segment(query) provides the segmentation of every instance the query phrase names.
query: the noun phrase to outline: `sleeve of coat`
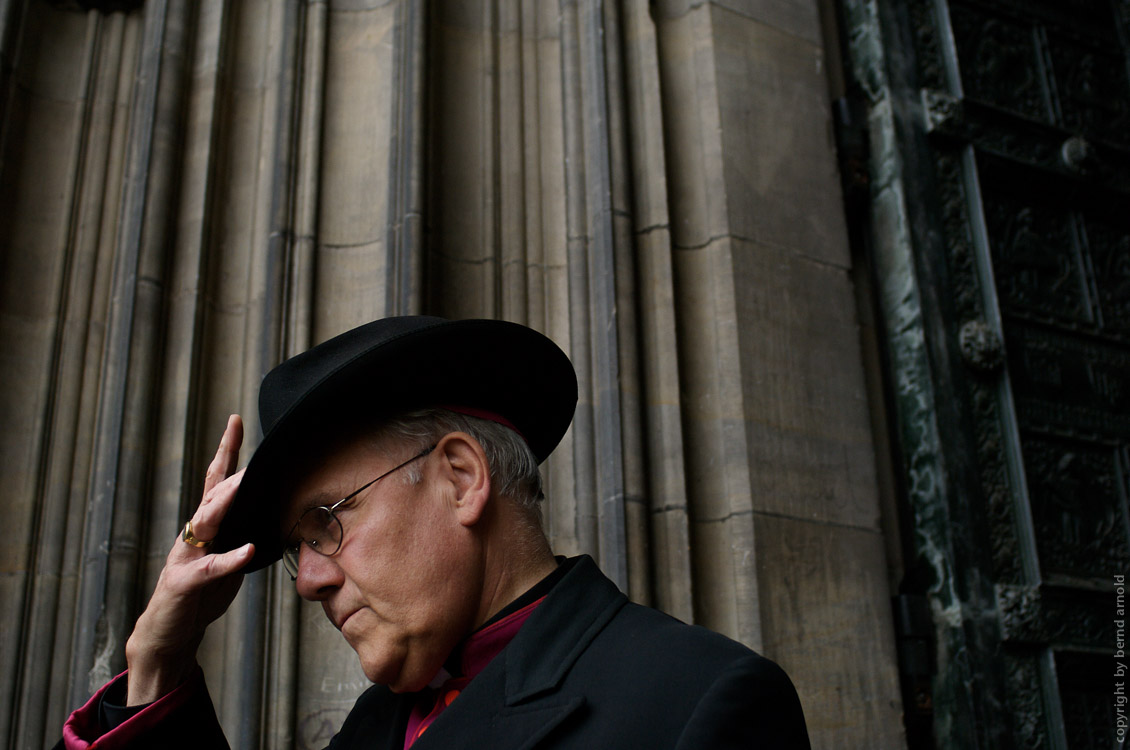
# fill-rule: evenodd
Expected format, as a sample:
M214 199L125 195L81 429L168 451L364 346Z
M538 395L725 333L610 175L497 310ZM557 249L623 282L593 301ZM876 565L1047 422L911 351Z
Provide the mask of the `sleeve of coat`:
M701 698L677 743L678 750L712 749L811 750L800 702L794 687L785 673L774 663L757 655L751 655L726 669Z
M145 748L161 748L165 750L201 750L227 750L229 746L224 736L205 685L202 671L198 666L187 681L168 694L115 727L102 727L99 705L105 695L121 688L126 677L124 673L99 690L86 704L72 713L63 727L63 738L54 750L127 750Z

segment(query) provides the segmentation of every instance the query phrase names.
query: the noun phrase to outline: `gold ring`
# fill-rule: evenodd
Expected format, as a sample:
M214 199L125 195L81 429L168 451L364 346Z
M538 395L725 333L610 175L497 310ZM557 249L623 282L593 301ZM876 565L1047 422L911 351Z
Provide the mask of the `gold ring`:
M213 544L213 540L202 540L197 538L193 535L191 519L189 520L184 529L182 537L182 541L194 547L202 549L207 549Z

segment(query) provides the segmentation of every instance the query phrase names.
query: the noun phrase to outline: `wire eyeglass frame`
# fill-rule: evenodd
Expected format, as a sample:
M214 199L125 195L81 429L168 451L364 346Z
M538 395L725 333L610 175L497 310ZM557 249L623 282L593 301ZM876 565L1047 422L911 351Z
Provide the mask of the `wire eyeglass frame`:
M305 509L284 540L284 549L282 557L283 567L294 582L297 578L301 547L304 542L313 551L324 556L331 556L340 550L344 537L344 528L336 512L343 505L391 474L432 452L437 445L433 444L372 480L330 505L315 506ZM310 539L306 535L295 537L296 531L306 522L306 530L310 532Z

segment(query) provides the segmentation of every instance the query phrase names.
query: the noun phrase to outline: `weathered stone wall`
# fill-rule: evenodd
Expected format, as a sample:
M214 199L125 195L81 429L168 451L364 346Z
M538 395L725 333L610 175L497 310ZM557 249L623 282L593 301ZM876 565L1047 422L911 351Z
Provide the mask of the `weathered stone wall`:
M204 467L230 411L254 424L257 381L277 361L364 320L395 313L504 317L545 330L569 352L579 370L582 400L570 435L547 464L547 523L558 552L591 552L634 598L738 638L781 662L797 683L816 747L899 747L901 724L876 477L845 230L833 149L821 14L817 0L730 0L715 3L567 0L310 0L149 0L131 13L81 11L64 3L28 0L0 4L0 238L0 412L6 427L0 442L7 544L0 553L0 734L14 747L51 746L65 714L123 665L122 645L181 523L198 499ZM286 577L275 571L251 576L232 611L210 631L200 658L233 747L322 747L364 685L353 655L315 607L298 602Z

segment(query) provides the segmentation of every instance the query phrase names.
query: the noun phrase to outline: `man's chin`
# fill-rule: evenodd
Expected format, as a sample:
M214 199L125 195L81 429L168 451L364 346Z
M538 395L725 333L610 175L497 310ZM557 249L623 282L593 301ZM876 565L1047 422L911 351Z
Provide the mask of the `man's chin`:
M413 693L422 690L429 685L431 679L415 680L398 679L393 681L372 680L374 682L385 685L391 692L398 694Z
M396 694L417 692L427 687L439 670L433 670L431 674L412 673L403 662L391 663L386 661L368 662L361 657L361 666L366 676L371 682L385 686L391 691Z
M413 688L401 685L393 684L386 684L386 686L393 694L405 694L417 692L427 685L416 688Z

